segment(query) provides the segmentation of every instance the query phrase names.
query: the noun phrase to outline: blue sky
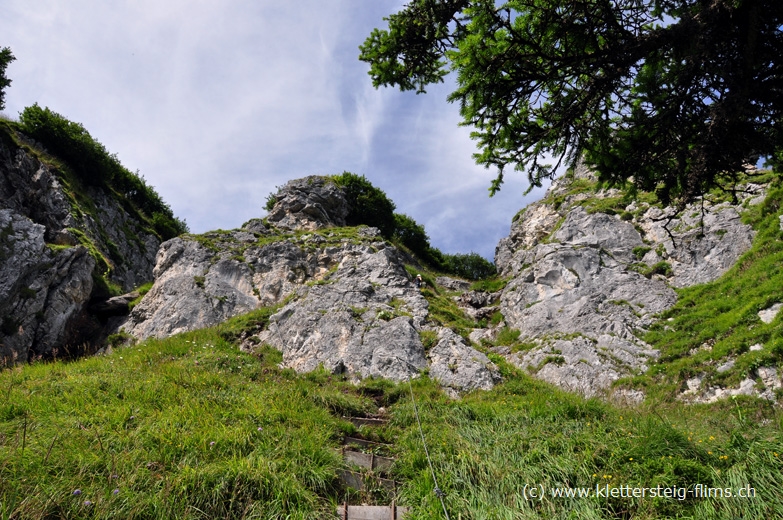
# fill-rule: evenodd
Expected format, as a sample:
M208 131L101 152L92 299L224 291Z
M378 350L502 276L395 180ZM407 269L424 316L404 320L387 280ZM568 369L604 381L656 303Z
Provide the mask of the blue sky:
M425 227L433 245L448 253L476 251L491 260L497 240L508 234L511 219L518 210L544 194L539 189L524 197L524 174L510 173L501 193L489 199L487 189L496 172L475 165L471 155L477 150L469 137L470 128L459 127L458 107L445 101L454 79L421 95L371 87L367 64L358 61L358 47L374 27L384 26L382 18L400 9L405 2L381 0L303 0L295 3L264 0L114 0L4 0L0 25L0 47L10 46L16 58L6 73L13 82L6 92L6 116L14 118L26 106L39 103L81 124L128 168L144 176L194 232L235 228L252 217L262 217L267 195L288 180L312 174L331 174L349 171L364 175L396 202L398 212L408 214Z

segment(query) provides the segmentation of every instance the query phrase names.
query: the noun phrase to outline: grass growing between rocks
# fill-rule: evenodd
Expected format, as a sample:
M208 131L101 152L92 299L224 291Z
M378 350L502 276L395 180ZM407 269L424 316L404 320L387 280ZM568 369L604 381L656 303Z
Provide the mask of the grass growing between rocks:
M632 386L644 387L653 398L668 400L679 392L685 379L699 375L707 376L704 384L718 384L722 386L734 386L747 377L753 378L755 369L764 366L777 366L783 364L783 333L780 314L770 323L763 323L758 313L776 303L783 303L783 233L780 229L781 200L783 200L783 188L779 183L771 188L765 202L746 210L742 218L756 229L757 235L752 246L726 274L714 282L678 290L678 303L662 315L661 319L644 339L661 351L661 359L646 374L630 380ZM734 361L733 367L717 372L717 368L728 360ZM753 345L759 345L761 350L749 350Z
M258 357L240 353L233 342L244 329L257 327L269 314L259 311L221 326L120 349L111 355L66 363L56 362L22 366L0 372L0 518L208 518L323 519L333 517L334 506L346 496L336 474L342 463L335 449L343 435L362 433L340 416L372 413L379 405L387 407L391 425L369 437L393 444L391 450L398 459L392 476L403 484L398 503L412 507L412 519L444 518L423 450L407 384L370 379L358 386L323 371L302 375L277 368L280 353L263 347ZM631 411L571 395L528 377L496 358L506 382L490 392L477 392L452 402L427 378L414 380L413 387L435 473L451 518L743 518L774 517L783 512L783 499L780 494L783 445L780 412L761 400L743 400L692 408L676 405ZM754 489L756 498L636 498L595 496L595 490L624 486L693 488L699 483L711 488ZM553 490L581 488L593 494L584 498L556 497ZM525 486L544 486L544 498L525 499Z

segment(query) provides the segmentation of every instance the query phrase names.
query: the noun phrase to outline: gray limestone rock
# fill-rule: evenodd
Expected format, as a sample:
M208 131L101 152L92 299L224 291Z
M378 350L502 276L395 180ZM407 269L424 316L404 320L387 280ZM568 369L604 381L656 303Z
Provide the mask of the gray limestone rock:
M445 276L440 276L435 279L436 284L445 288L451 291L467 291L470 289L471 283L467 281L453 278Z
M738 207L726 203L689 206L677 215L672 208L660 209L633 202L622 216L588 212L582 205L586 196L594 198L617 196L617 191L584 194L582 190L571 190L572 179L562 178L555 181L544 200L535 203L516 216L509 237L501 240L496 250L496 264L500 273L512 278L502 292L500 308L508 326L521 332L521 338L538 346L524 353L505 356L509 361L534 372L541 378L560 386L588 395L597 395L606 390L618 378L644 370L658 354L638 338L660 313L673 305L677 299L673 289L714 280L722 274L750 247L755 232L740 220ZM749 186L747 197L760 198L764 192L760 186ZM589 171L573 177L589 179Z
M151 337L164 337L181 332L212 326L228 318L260 307L277 304L306 279L318 275L319 260L287 240L259 247L249 246L243 242L244 232L205 234L202 241L186 237L180 237L167 241L160 247L154 272L155 282L152 288L133 310L123 327L125 331L140 339Z
M117 196L101 188L84 186L75 181L64 183L60 173L46 165L25 149L15 144L15 138L25 140L23 135L9 135L0 140L0 209L2 213L3 260L0 264L0 314L3 324L0 340L3 358L21 361L41 356L78 355L92 350L105 334L101 320L92 314L87 302L110 296L106 284L93 284L107 275L109 282L127 291L152 279L152 270L159 240L131 208L124 206Z
M343 251L336 270L323 284L306 285L296 292L298 296L270 319L268 330L259 335L259 340L281 350L283 354L283 365L299 371L310 371L321 365L333 372L342 372L361 378L373 376L401 380L418 374L427 364L418 331L427 316L427 301L411 284L395 250L387 248L374 252L367 246L354 246Z
M644 244L642 238L638 232L631 223L623 221L613 216L602 213L587 213L583 207L575 207L570 211L562 224L553 236L553 241L569 245L576 248L583 247L588 247L608 252L615 261L627 262L633 261L633 249Z
M427 367L455 392L491 387L498 378L497 370L489 360L454 333L441 331L439 343L426 354L419 335L428 321L428 304L421 292L415 288L404 267L405 258L397 249L377 240L372 228L366 228L357 244L349 239L335 243L327 231L288 238L281 237L275 242L245 242L245 231L212 232L196 237L181 237L166 242L161 246L154 271L156 283L131 313L123 330L138 338L161 337L209 326L259 307L285 303L270 319L267 327L242 343L242 348L251 351L259 345L268 345L283 352L283 365L304 373L322 367L333 373L343 373L353 378L383 377L399 381L416 376Z
M768 324L772 322L775 318L779 312L782 307L783 309L783 303L776 303L771 306L758 312L759 317L761 321Z
M269 233L268 229L263 222L262 219L256 218L251 219L242 226L242 230L243 229L250 232L264 235Z
M510 354L506 358L513 364L535 374L539 378L571 391L577 392L589 397L600 395L608 389L614 381L626 375L645 371L650 361L654 361L658 355L657 351L638 343L606 334L601 334L594 338L586 335L578 335L572 338L543 340L539 342L542 346L523 353Z
M2 274L0 281L0 365L24 362L37 357L50 355L58 349L63 353L71 347L76 347L69 340L69 329L88 300L92 289L92 272L95 262L84 247L48 248L44 241L45 228L8 209L0 209L0 259L2 263Z
M611 334L629 340L634 337L634 330L651 323L651 316L671 306L676 300L675 292L660 280L647 278L626 268L609 254L598 248L563 245L549 245L537 249L532 263L503 290L501 300L501 310L509 326L522 331L523 336L531 338L554 333L579 333L592 335Z
M45 165L20 148L0 144L0 207L10 209L45 227L44 239L46 243L62 245L77 245L81 243L78 233L83 234L91 240L110 264L110 279L128 291L152 279L155 254L160 243L157 237L143 230L142 224L102 188L87 187L84 194L90 201L90 211L74 210L78 203L68 194L55 174Z
M738 207L723 203L715 205L705 203L704 214L698 205L690 205L678 215L674 215L671 209L662 210L650 207L638 224L645 231L645 239L651 242L651 251L644 259L647 264L664 260L671 264L672 274L670 284L675 287L686 287L714 280L727 271L751 245L756 232L749 226L741 221ZM654 251L661 251L662 255L656 255Z
M430 377L437 381L445 388L452 390L452 395L457 395L456 392L468 391L477 389L486 390L492 389L501 379L497 366L484 354L469 346L462 337L447 328L440 327L438 331L438 342L429 350L428 355L430 362Z
M336 226L345 226L349 209L343 191L332 181L326 177L318 176L310 176L305 178L290 181L279 190L275 197L276 201L267 218L269 222L278 228L292 230L313 230Z

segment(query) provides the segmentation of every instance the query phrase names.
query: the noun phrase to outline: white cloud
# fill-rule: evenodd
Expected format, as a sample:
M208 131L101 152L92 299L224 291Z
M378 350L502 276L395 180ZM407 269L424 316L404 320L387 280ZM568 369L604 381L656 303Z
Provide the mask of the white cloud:
M95 0L38 0L32 9L28 0L6 0L0 24L1 46L10 46L17 58L7 71L14 84L6 91L7 113L13 115L35 101L81 123L131 170L138 169L195 231L235 227L251 217L262 215L266 194L287 180L305 175L338 173L347 170L366 175L395 201L399 209L425 225L435 245L449 252L476 250L489 257L498 238L507 233L511 216L523 205L521 175L512 174L500 195L491 201L485 193L493 174L473 164L474 143L468 137L469 129L458 127L458 107L444 101L451 85L435 86L423 97L390 89L374 90L366 73L368 66L358 61L358 46L383 17L400 9L404 2L353 0L285 2L166 0L103 1Z

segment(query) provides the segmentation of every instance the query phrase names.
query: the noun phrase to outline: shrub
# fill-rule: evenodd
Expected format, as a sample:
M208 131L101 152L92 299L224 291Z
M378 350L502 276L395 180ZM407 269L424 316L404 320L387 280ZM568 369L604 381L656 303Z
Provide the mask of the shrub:
M406 214L394 213L395 205L382 190L373 186L367 178L348 172L330 177L344 191L350 210L346 220L349 226L366 225L377 227L385 238L394 240L407 248L422 261L435 270L473 280L485 278L496 273L494 265L476 253L464 254L444 254L439 250L431 246L424 227ZM267 200L267 209L271 210L276 199L273 194Z
M494 264L490 262L475 252L467 254L444 254L444 271L471 280L478 280L488 278L495 275L497 271Z
M350 210L346 220L349 226L365 225L377 227L385 238L392 238L395 228L394 204L381 189L375 188L366 177L347 172L342 174L330 177L338 186L343 188Z
M394 221L395 225L393 238L403 244L415 254L421 257L426 257L430 248L429 238L426 233L423 226L419 225L416 221L407 215L403 214L394 214Z
M70 121L57 113L36 104L24 109L20 116L20 127L21 131L41 143L50 153L63 160L84 185L110 188L133 204L148 220L153 229L165 240L188 231L185 222L174 217L171 209L142 177L126 169L114 154L110 154L101 143L94 139L80 123Z

